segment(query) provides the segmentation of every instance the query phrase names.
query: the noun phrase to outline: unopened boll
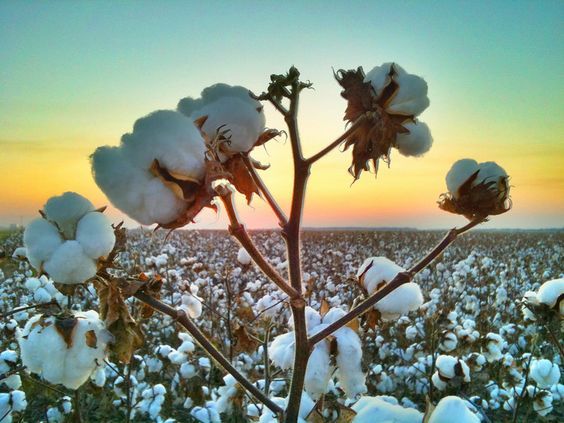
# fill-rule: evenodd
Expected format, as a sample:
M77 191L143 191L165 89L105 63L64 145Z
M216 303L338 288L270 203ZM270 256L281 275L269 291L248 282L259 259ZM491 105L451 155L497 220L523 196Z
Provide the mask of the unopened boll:
M60 196L50 198L44 206L44 218L38 218L32 221L26 228L24 232L24 242L29 262L37 270L47 272L53 281L64 284L75 284L82 283L96 275L96 264L98 260L107 257L113 249L115 242L115 235L109 219L100 212L95 210L91 203L85 198L73 192L68 192Z
M53 316L36 315L29 320L23 329L18 331L17 337L21 352L21 358L23 363L29 371L37 374L47 381L54 384L61 384L71 389L76 389L84 383L105 359L108 343L112 340L112 336L107 330L95 311L76 312L65 320L66 327L72 327L71 322L75 327L65 334L69 336L66 340L56 326L57 318Z
M374 306L381 314L383 320L392 320L397 318L404 314L417 309L423 304L423 297L419 286L416 283L410 282L401 285L381 300ZM366 260L357 272L357 277L369 294L371 294L381 289L394 279L398 273L406 271L404 269L385 257L373 257Z

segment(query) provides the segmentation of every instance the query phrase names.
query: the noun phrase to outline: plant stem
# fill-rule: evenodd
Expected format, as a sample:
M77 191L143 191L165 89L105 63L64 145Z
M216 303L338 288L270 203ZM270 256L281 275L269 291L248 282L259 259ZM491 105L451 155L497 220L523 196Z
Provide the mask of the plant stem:
M284 279L268 262L263 255L259 252L244 226L240 222L236 212L233 197L233 192L227 187L221 186L216 188L222 200L228 215L230 221L229 230L230 234L239 241L243 248L245 248L255 263L269 279L270 279L283 291L291 298L300 298L300 292L288 284Z
M297 123L297 118L299 94L299 83L295 82L292 87L289 112L285 116L285 120L288 127L292 150L294 166L294 180L291 209L288 223L284 227L282 233L286 242L290 284L300 295L296 298L292 298L290 303L292 311L295 337L295 348L292 379L285 417L286 422L296 422L298 418L307 365L311 349L308 341L305 314L306 303L302 295L301 276L300 231L305 192L310 171L310 164L306 162L302 155L300 138Z
M366 119L366 115L362 115L340 136L334 141L316 154L307 159L306 158L306 162L311 165L323 157L337 147L349 137L353 133L364 123Z
M276 414L283 413L283 409L271 400L259 389L254 385L231 364L228 359L221 354L212 343L208 340L206 336L183 311L175 309L143 292L137 292L134 296L156 310L173 318L188 331L206 352L229 373L249 392Z
M458 236L479 224L485 221L485 218L479 218L472 221L468 224L460 229L456 228L451 229L435 248L410 269L406 272L400 272L386 285L381 289L375 292L344 316L309 338L310 348L334 332L347 324L352 320L368 311L378 302L400 286L411 281L414 276L428 265L442 253Z
M274 213L277 217L279 221L279 224L282 228L287 222L287 218L284 212L274 198L264 183L262 179L252 164L248 156L243 154L243 161L253 180L257 186Z

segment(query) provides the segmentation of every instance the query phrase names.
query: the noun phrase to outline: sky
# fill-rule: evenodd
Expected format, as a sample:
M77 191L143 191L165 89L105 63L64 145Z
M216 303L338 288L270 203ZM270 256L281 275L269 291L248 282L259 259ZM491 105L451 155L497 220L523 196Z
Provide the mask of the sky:
M99 207L109 203L92 179L88 157L100 145L118 145L121 135L130 131L135 120L157 109L174 109L182 96L197 97L204 87L220 82L245 86L257 93L266 89L271 73L283 73L293 64L301 71L302 78L313 82L314 89L302 94L299 121L305 155L314 154L345 131L343 115L346 106L332 70L363 67L365 71L390 60L428 81L431 106L419 117L430 126L434 141L431 151L421 158L405 158L394 151L390 167L381 166L377 177L366 173L354 185L347 171L351 159L350 152L335 151L313 167L304 210L304 226L398 226L436 229L465 224L464 218L439 211L436 201L445 188L444 176L453 162L461 158L498 162L511 177L513 210L490 220L485 227L498 228L564 227L564 3L560 1L425 1L352 1L342 2L209 1L33 2L0 1L0 225L29 222L49 197L71 190L83 194ZM291 198L291 155L289 143L282 139L252 153L254 157L272 167L262 175L277 199L287 209ZM250 228L276 227L276 220L259 197L250 206L239 200L239 214ZM221 212L200 214L194 228L225 228L226 216ZM266 105L267 127L283 129L283 120ZM115 222L125 217L111 206L108 213Z

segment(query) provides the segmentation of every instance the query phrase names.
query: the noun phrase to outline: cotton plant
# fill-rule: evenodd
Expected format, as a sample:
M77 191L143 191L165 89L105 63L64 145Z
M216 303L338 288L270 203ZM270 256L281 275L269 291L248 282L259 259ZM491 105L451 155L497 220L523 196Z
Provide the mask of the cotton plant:
M435 366L436 370L432 377L432 384L441 391L446 389L450 385L459 385L462 383L468 383L471 381L470 370L469 366L464 361L452 356L446 355L439 355L436 360Z
M3 423L12 423L14 418L13 413L19 413L25 410L28 404L26 397L25 392L18 390L13 390L9 392L4 392L0 393L0 418Z
M46 202L41 218L29 225L24 235L25 255L33 267L57 283L78 284L92 280L90 303L101 311L77 312L83 299L68 298L69 303L61 314L44 313L33 316L17 334L23 364L46 381L76 389L90 379L90 387L111 385L116 393L115 407L161 422L166 394L173 406L182 404L196 420L216 422L229 412L233 395L244 389L265 406L251 412L260 421L304 421L314 412L334 416L334 410L314 410L314 400L324 395L347 398L348 406L369 389L361 364L367 341L357 334L379 330L372 317L376 314L393 333L404 333L410 311L420 310L420 318L435 313L439 305L440 292L424 304L420 283L433 275L425 269L455 238L489 217L509 210L508 176L502 168L489 162L476 165L473 174L455 164L447 177L448 193L441 197L441 208L469 217L470 224L450 232L448 237L419 261L404 255L405 245L387 250L388 256L406 265L406 269L383 257L368 258L356 273L359 286L347 286L342 280L352 281L360 258L368 256L368 249L330 251L333 261L347 264L344 274L319 275L315 269L302 269L301 228L307 177L314 164L338 146L352 147L353 162L349 170L355 180L370 167L377 171L379 160L389 163L392 147L405 156L421 157L430 149L433 141L429 128L418 118L429 105L427 82L390 61L365 74L362 68L335 72L346 103L345 119L350 126L337 140L307 159L303 157L297 122L299 95L313 84L300 79L300 73L294 66L285 74L273 74L265 92L255 96L247 88L219 83L205 88L198 97L183 97L175 110L159 110L138 119L116 145L100 147L90 156L94 180L114 206L141 224L176 229L195 221L204 207L216 210L221 203L229 220L229 233L240 243L236 259L242 268L226 271L228 244L210 240L204 249L199 247L208 234L187 234L194 249L183 256L184 244L168 240L156 248L142 230L135 233L111 226L106 217L87 200L71 192ZM258 173L267 168L252 157L253 151L281 133L266 126L263 103L269 103L285 117L295 168L291 211L287 216ZM411 377L409 361L425 372L430 368L433 356L422 351L424 345L403 345L379 335L372 344L378 348L377 356L384 364L400 354L405 363L375 372L377 390L392 392L400 379ZM243 193L249 203L256 194L266 201L281 225L284 244L265 257L261 251L274 241L270 239L260 246L247 232L236 211L236 192ZM402 398L403 407L384 397L358 401L358 421L366 421L379 413L394 418L420 418L409 398ZM474 334L472 327L462 336L455 317L440 341L441 351L453 351ZM437 367L438 377L470 379L468 367L460 360L440 359ZM292 370L292 378L277 390L288 397L272 397L269 360L283 370ZM473 276L470 259L449 275L453 282L449 296L465 289L465 277ZM483 354L507 367L512 360L504 357L495 337L486 338ZM215 363L229 372L223 387L213 387ZM431 332L419 320L408 333L412 340ZM429 391L428 378L411 382L421 396ZM177 324L183 327L178 348L168 346ZM174 366L169 387L154 380ZM202 379L199 393L183 392L194 379ZM102 368L110 343L117 362ZM220 318L203 318L202 302L208 300L212 304L204 311ZM37 344L54 352L48 357L37 355ZM290 320L291 332L280 334L279 324ZM146 343L159 335L164 339L143 352ZM28 284L35 293L44 288L40 280ZM265 381L261 389L251 381L255 376ZM37 303L48 304L47 295L37 295ZM315 258L318 270L325 257L323 252ZM195 350L198 343L215 361ZM500 302L507 303L507 291L498 295ZM154 318L155 310L168 316L164 319ZM271 329L279 333L269 345ZM123 375L114 370L116 366L128 369ZM370 310L367 319L356 319ZM233 319L240 325L234 332ZM237 353L232 347L247 349Z
M46 272L53 281L62 284L78 284L83 283L96 275L97 269L97 262L106 258L113 249L115 241L114 231L110 221L99 209L95 209L91 202L77 193L67 192L60 196L50 198L43 207L42 217L34 220L26 227L23 238L26 250L27 258L32 266L40 273Z

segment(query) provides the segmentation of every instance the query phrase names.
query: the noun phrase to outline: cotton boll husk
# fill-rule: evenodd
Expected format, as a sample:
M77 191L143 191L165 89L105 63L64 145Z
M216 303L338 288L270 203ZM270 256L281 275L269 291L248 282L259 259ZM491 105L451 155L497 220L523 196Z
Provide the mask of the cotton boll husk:
M269 349L269 357L274 364L282 369L286 369L291 368L293 364L295 339L294 341L294 332L291 332L276 336L274 339Z
M94 206L89 200L78 194L73 192L66 192L60 196L51 197L44 206L43 210L48 220L55 223L61 231L66 239L74 239L77 222L88 212L94 210Z
M400 153L405 156L413 156L417 157L422 155L429 151L433 142L433 138L427 125L420 121L416 120L415 122L409 122L403 125L410 132L405 134L399 133L396 138L396 146Z
M556 302L564 293L564 278L561 278L548 281L542 284L537 293L537 298L538 302L545 304L552 308L556 306ZM559 309L560 314L564 316L564 301L561 301Z
M542 359L540 360L536 360L532 362L529 374L532 379L537 383L540 388L549 388L555 384L560 380L560 371L559 366L546 359Z
M42 218L36 218L29 223L24 232L23 238L27 251L27 257L33 267L39 270L43 262L51 258L56 249L64 242L57 228L47 220Z
M96 275L96 265L94 261L85 254L80 243L74 240L66 241L57 249L53 255L44 265L44 269L55 282L66 284L77 284L82 283Z
M332 371L329 352L329 344L325 341L321 341L315 345L311 353L307 366L305 377L304 389L315 399L326 392L329 379Z
M18 331L17 336L20 347L22 363L26 366L28 370L39 375L47 381L55 384L60 383L71 389L76 389L86 382L106 356L106 348L112 337L95 311L73 313L77 321L72 336L72 344L70 349L55 327L55 317L48 317L43 320L48 325L44 328L41 324L34 325L41 319L43 315L36 315L29 320L23 329ZM91 330L95 332L96 347L87 346L86 333Z
M359 395L368 391L365 383L365 375L362 371L361 363L362 357L362 345L359 336L351 329L347 327L343 327L334 333L337 343L337 355L336 360L338 376L341 386L348 398L355 398Z
M423 418L423 414L416 410L392 404L384 400L380 397L374 397L364 396L351 407L357 414L353 419L353 423L367 423L382 422L405 423L420 423Z
M456 416L456 423L480 423L480 418L470 411L465 403L461 398L454 396L448 396L441 399L432 413L429 420L429 423L453 423L453 417Z
M446 176L446 182L447 188L454 198L459 198L458 190L462 184L468 180L475 172L479 170L479 165L475 160L471 159L462 159L457 161L456 161L448 172Z
M101 257L107 257L114 247L115 241L114 231L108 218L103 214L99 212L88 212L78 223L76 233L76 239L81 245L85 254L93 259L97 259Z

